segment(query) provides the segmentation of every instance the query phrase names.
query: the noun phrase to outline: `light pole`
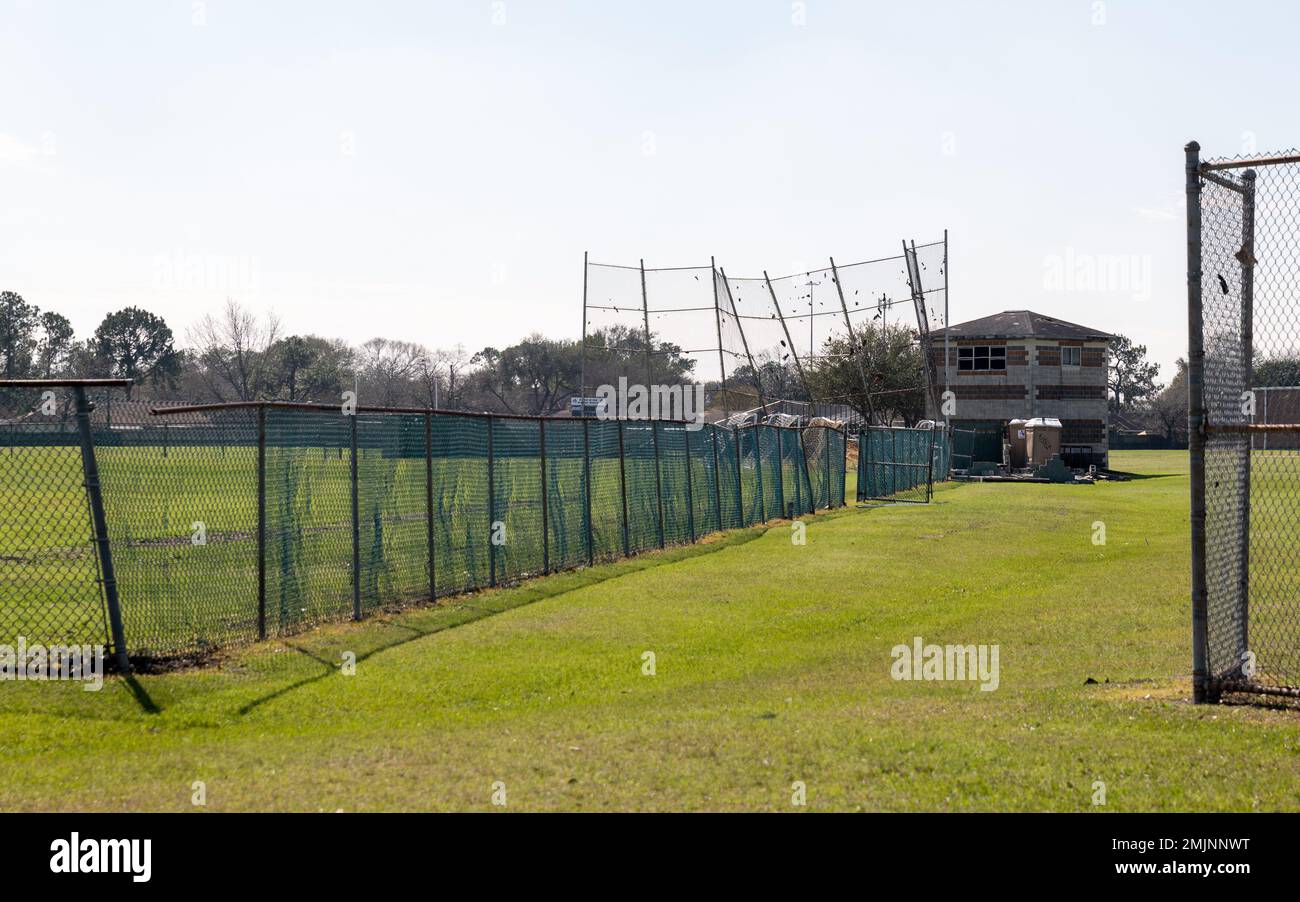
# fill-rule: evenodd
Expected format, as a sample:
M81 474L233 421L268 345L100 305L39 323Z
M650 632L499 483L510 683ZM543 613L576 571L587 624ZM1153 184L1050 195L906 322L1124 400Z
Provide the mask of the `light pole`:
M809 287L809 292L808 296L809 302L809 359L812 360L815 354L814 341L814 288L822 283L811 279L802 286Z

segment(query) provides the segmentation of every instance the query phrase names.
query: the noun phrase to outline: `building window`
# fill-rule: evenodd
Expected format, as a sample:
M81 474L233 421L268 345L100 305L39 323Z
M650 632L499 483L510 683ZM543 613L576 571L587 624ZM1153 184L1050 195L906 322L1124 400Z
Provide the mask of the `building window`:
M958 371L1006 371L1006 346L964 346L958 348Z
M1081 348L1077 346L1062 346L1060 350L1061 352L1061 366L1081 366Z

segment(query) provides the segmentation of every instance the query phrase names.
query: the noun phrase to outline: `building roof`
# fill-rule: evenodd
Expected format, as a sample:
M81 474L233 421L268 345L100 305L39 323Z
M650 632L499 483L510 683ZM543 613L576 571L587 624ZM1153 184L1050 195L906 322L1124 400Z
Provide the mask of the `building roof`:
M1100 330L1068 322L1027 310L1004 312L935 330L931 333L931 337L966 338L1034 338L1084 340L1110 340L1116 336Z

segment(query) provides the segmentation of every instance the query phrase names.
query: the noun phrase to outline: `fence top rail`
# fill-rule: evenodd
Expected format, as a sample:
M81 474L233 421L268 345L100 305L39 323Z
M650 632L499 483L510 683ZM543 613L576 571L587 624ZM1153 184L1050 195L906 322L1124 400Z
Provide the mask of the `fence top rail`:
M639 423L662 423L672 426L689 426L695 422L682 419L589 418L556 416L544 417L517 414L464 411L430 408L358 405L355 409L358 414L373 413L400 415L426 415L482 419L495 419L553 423L558 422L581 423L585 421ZM162 417L174 415L213 412L227 410L254 410L258 409L289 410L325 414L341 414L342 405L299 402L254 401L238 401L168 406L154 406L150 408L151 415ZM825 424L808 427L783 426L772 424L749 424L738 428L749 429L761 426L765 428L801 431L805 428L824 428L845 433L844 429ZM701 423L701 427L708 426L730 432L735 430L719 423Z
M326 414L341 414L342 404L318 404L303 402L263 401L237 401L202 404L155 406L150 408L151 415L158 416L212 412L226 410L255 409L290 410ZM560 416L540 416L416 407L359 405L355 407L357 413L375 413L401 415L429 415L466 418L579 423L590 420L597 422L617 422L620 418L592 418ZM645 419L622 418L622 422L639 423L661 422L670 425L690 425L693 421L665 418ZM716 424L701 424L725 428Z
M304 402L269 401L236 401L168 406L152 406L149 411L154 417L178 414L212 412L226 410L255 409L290 410L327 414L341 414L344 404L320 404ZM546 420L570 420L579 421L583 418L565 417L543 417L517 414L462 411L434 408L368 405L358 405L353 409L358 413L377 413L419 415L435 415L480 418L527 420L531 421Z
M1204 162L1199 165L1202 173L1232 169L1247 168L1258 166L1281 165L1287 164L1300 163L1300 153L1290 152L1291 151L1272 156L1252 157Z
M106 378L67 379L0 379L0 388L31 388L58 387L73 388L78 387L92 388L131 387L134 383L133 379Z
M1300 424L1219 424L1207 423L1204 428L1207 434L1239 434L1300 432Z

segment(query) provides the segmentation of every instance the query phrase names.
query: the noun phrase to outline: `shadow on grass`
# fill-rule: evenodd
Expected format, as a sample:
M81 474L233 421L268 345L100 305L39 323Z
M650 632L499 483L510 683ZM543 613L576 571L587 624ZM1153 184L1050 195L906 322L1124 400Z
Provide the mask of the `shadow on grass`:
M133 675L128 674L123 677L124 684L126 684L135 700L143 712L152 715L160 714L162 709L155 703L148 692Z
M1140 480L1168 478L1179 476L1187 476L1187 473L1136 473L1124 471L1112 470L1107 470L1109 474L1119 477L1124 481L1131 480L1135 481Z
M724 534L717 540L646 553L614 562L573 571L565 571L534 579L515 587L487 591L480 594L452 599L437 606L406 612L391 620L369 623L404 631L406 635L378 644L355 657L358 664L378 654L484 618L653 568L710 554L759 539L773 524L762 527L755 527ZM237 713L242 716L292 692L330 677L341 669L338 664L324 657L308 644L300 642L283 642L284 646L320 665L319 671L252 700L238 709ZM437 622L423 627L417 622L422 618L445 613ZM822 516L835 517L843 509Z

